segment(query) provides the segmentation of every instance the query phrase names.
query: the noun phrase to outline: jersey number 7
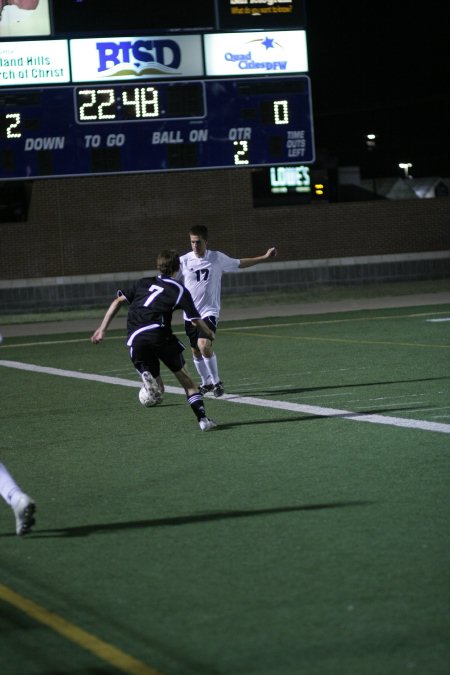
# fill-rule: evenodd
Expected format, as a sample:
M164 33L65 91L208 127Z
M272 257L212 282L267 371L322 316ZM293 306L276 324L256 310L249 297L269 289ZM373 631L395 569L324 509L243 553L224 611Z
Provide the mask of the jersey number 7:
M144 303L144 306L147 307L151 304L158 295L164 292L165 289L163 287L156 285L151 285L149 289L150 295L149 295Z

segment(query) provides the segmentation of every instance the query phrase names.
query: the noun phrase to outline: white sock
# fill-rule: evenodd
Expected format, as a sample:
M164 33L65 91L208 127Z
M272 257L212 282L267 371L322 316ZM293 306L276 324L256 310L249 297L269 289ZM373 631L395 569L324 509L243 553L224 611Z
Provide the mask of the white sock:
M209 358L204 357L204 361L208 369L211 378L214 385L220 381L218 370L217 358L215 354L214 354Z
M201 385L205 385L211 382L211 378L210 373L203 357L201 358L193 357L194 364L196 369L198 373L201 378Z
M23 493L21 489L14 480L10 473L2 463L0 463L0 494L8 505L13 505L12 502L17 500Z

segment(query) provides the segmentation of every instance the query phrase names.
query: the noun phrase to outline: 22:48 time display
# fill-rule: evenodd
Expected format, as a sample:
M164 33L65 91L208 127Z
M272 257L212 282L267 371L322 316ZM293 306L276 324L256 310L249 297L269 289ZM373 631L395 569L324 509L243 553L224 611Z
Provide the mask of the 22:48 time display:
M77 92L78 104L79 122L85 122L114 120L118 119L118 111L116 101L115 89L107 88L109 89L82 89ZM121 101L124 111L126 111L126 106L130 106L130 112L124 116L133 119L159 117L160 113L159 96L158 90L153 87L136 87L131 90L126 89L122 92ZM79 101L85 99L85 102L80 104Z
M123 86L92 88L77 88L75 92L76 102L76 115L78 123L87 123L160 119L201 118L205 115L203 88L199 81L189 83L163 84L157 86Z

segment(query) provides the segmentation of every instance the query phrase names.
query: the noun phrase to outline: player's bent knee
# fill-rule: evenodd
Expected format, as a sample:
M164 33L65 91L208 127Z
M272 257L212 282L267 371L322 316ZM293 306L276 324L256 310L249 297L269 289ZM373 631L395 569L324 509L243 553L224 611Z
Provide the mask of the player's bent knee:
M213 355L212 343L210 340L201 338L203 339L198 339L198 346L201 352L201 355L206 357L209 358Z

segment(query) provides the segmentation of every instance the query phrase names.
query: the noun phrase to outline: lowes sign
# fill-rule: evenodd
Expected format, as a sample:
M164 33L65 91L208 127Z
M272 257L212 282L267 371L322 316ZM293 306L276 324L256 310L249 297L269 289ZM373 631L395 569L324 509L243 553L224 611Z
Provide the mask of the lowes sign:
M72 67L72 82L123 80L146 78L200 76L204 75L201 39L198 35L171 37L166 36L156 37L148 37L89 39L78 39L70 40L70 52Z

